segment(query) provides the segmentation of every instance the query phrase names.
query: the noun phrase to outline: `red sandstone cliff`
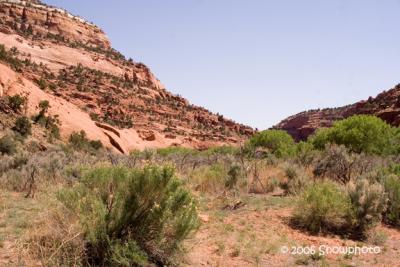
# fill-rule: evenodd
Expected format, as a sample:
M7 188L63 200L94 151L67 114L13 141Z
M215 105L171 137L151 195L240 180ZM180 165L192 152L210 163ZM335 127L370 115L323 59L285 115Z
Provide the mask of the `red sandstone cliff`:
M341 120L353 115L364 114L374 115L384 120L394 126L400 126L400 85L398 85L388 91L384 91L374 98L372 97L365 101L361 101L354 104L342 107L336 108L312 110L300 113L290 117L282 121L273 128L285 130L297 140L304 140L317 129L323 127L328 127L332 125L334 121Z
M62 135L66 139L72 131L85 130L90 138L99 139L107 145L125 153L133 149L148 147L162 147L174 145L201 148L224 144L237 144L253 133L251 128L237 123L189 103L186 99L168 92L146 65L127 59L117 51L111 48L110 42L102 30L93 24L73 15L62 9L47 6L37 1L0 0L0 44L21 63L14 67L13 62L0 62L0 93L10 95L20 93L29 95L29 112L35 114L39 100L49 100L51 107L50 112L60 117Z

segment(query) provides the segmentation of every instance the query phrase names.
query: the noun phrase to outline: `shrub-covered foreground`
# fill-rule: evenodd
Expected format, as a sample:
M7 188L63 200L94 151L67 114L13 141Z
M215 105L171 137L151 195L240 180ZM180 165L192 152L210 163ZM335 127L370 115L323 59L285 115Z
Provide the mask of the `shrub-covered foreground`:
M103 167L89 171L78 184L71 188L60 192L59 199L69 208L78 214L80 222L84 230L84 237L87 243L87 256L89 264L99 266L122 266L143 265L148 261L165 264L169 263L176 252L179 248L179 244L197 227L197 215L195 203L190 193L184 188L179 180L175 178L173 169L166 167L162 168L154 167L146 167L142 170L123 167Z
M382 215L386 209L387 199L382 186L377 183L372 183L365 179L361 178L343 189L340 185L330 181L317 182L304 191L300 197L293 217L293 223L313 233L326 232L331 232L349 236L355 238L365 238L369 230L382 220Z
M221 147L200 151L192 149L175 147L134 151L129 155L116 154L106 150L98 141L89 140L84 132L73 133L66 144L55 138L50 143L48 138L38 141L36 131L48 132L47 103L41 103L42 112L32 119L32 128L27 122L31 120L17 115L9 124L11 129L0 133L0 188L30 201L49 195L58 208L55 218L43 223L33 237L24 240L32 254L46 266L145 266L150 263L161 265L174 265L177 261L182 243L199 225L194 198L198 199L201 216L205 223L201 230L217 222L230 235L231 227L221 218L208 218L214 210L220 217L230 214L242 215L245 211L252 220L243 219L240 223L242 230L251 231L253 225L258 223L253 207L262 215L269 212L258 208L268 199L279 202L290 202L286 211L294 226L312 234L339 234L347 239L366 241L370 233L378 235L374 226L382 222L400 228L400 160L395 150L376 150L387 143L371 144L368 136L370 127L362 127L376 121L359 117L351 118L341 124L349 126L343 130L328 130L348 133L341 139L322 138L321 147L314 137L306 142L296 143L285 132L268 130L256 135L242 147ZM392 133L391 138L395 138L396 128L383 126L384 132L373 130L384 135L386 130ZM236 257L240 257L242 247L229 252ZM223 251L223 246L219 243L218 250ZM395 139L391 139L391 144L396 145ZM384 124L378 122L378 130ZM16 124L18 116L23 119ZM251 232L255 237L260 232ZM354 128L353 135L349 133Z

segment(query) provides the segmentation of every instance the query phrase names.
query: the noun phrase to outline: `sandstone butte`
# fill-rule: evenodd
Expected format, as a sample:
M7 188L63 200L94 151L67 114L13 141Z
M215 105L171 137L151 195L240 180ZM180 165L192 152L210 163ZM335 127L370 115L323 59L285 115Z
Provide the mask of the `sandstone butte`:
M329 127L336 121L344 119L354 115L364 114L377 116L393 126L400 127L400 84L387 91L384 91L375 97L370 97L366 100L360 101L354 104L336 108L319 109L306 111L292 116L282 121L273 128L287 131L290 134L298 141L307 139L312 134L319 128L325 127Z
M62 138L67 139L72 132L84 130L90 139L99 140L106 146L123 153L137 149L181 146L201 149L218 145L238 145L255 132L253 129L212 113L205 109L191 104L181 96L170 93L144 64L128 59L112 48L109 40L103 31L95 25L60 8L52 7L37 1L0 0L0 43L18 59L28 63L15 66L6 62L0 62L0 95L11 95L20 94L28 97L26 112L30 116L38 112L40 100L48 100L50 104L49 114L59 117Z

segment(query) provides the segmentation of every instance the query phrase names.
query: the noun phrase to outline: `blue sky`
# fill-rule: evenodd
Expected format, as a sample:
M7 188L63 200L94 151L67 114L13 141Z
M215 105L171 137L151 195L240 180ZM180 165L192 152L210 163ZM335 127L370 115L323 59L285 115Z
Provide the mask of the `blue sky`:
M400 0L334 0L330 1L312 0L163 0L44 0L49 4L62 7L99 25L110 38L114 48L136 61L145 63L170 91L182 95L193 103L222 114L239 122L263 129L268 128L288 116L301 111L316 108L340 106L373 96L382 91L391 88L400 81Z

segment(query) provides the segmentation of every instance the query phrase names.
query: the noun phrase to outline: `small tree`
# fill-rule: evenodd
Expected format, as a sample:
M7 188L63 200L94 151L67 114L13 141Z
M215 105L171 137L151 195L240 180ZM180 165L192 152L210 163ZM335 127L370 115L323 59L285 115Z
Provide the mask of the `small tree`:
M59 121L57 116L53 116L49 115L47 117L47 113L50 107L51 107L49 101L45 100L43 100L39 102L39 107L40 109L39 114L33 117L34 122L40 125L49 131L49 141L52 142L54 138L59 139L60 137L60 130L58 126L60 122Z
M295 147L295 143L293 139L286 131L278 130L266 130L256 134L250 138L249 142L251 146L256 147L260 147L268 149L270 152L278 157L283 157L288 156L293 154Z
M22 111L22 107L26 104L27 100L27 98L20 95L15 95L13 96L9 96L8 99L8 104L11 109L15 112L20 112Z
M31 134L31 128L32 128L30 120L27 117L23 116L24 117L20 117L16 120L15 125L13 128L13 130L19 133L22 137L26 137Z
M331 128L322 129L316 132L316 134L310 137L310 141L317 149L324 149L326 145L330 143L333 144L344 145L353 152L359 153L363 152L369 154L373 154L382 155L395 153L399 151L398 130L392 127L382 120L374 116L364 115L356 115L344 120L336 122Z

